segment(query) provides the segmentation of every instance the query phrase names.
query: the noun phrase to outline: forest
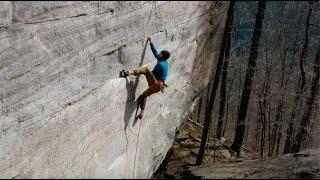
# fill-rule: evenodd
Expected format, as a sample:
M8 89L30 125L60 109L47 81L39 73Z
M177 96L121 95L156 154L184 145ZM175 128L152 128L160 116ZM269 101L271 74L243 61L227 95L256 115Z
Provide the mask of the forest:
M199 142L201 137L201 145L192 152L197 158L189 161L189 165L197 165L216 163L217 153L211 153L223 142L229 141L229 145L223 145L232 155L238 158L248 158L247 155L242 155L243 150L249 151L253 155L260 160L292 153L296 153L305 149L320 148L320 107L319 94L320 64L320 3L316 1L302 1L298 2L286 1L258 1L260 2L231 1L226 12L225 25L218 56L211 58L215 65L208 87L197 98L195 107L188 120L200 127L198 138L192 138ZM194 127L188 127L188 131L194 131ZM184 139L179 137L177 142L181 143ZM215 2L213 6L218 6L220 2Z
M234 138L231 150L240 153L239 147L244 143L249 145L263 156L274 156L287 153L297 152L303 149L319 146L319 93L319 86L320 64L319 56L320 50L319 22L320 18L319 9L319 2L258 2L236 2L232 1L229 6L219 55L215 71L209 92L208 103L205 109L205 121L202 139L202 147L208 135L209 126L215 126L215 134L218 140L228 132L228 137ZM235 132L231 132L230 125L236 125ZM201 163L201 154L197 160ZM248 36L253 37L250 43ZM254 8L258 3L258 8Z

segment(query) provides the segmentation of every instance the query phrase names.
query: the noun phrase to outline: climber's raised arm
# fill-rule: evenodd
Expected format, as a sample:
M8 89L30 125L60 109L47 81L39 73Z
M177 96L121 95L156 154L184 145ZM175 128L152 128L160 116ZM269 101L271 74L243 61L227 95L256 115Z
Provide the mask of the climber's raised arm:
M147 41L151 41L150 42L151 49L156 59L159 60L160 56L159 58L159 52L154 44L151 40L151 37L149 36L147 36Z

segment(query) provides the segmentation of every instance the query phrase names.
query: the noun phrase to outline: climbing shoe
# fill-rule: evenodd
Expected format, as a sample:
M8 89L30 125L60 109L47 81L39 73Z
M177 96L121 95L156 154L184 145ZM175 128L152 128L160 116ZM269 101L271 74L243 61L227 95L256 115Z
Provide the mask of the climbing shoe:
M144 116L140 114L136 117L139 119L142 119L143 117Z
M129 72L130 71L126 70L123 69L120 73L120 77L125 77L129 76Z

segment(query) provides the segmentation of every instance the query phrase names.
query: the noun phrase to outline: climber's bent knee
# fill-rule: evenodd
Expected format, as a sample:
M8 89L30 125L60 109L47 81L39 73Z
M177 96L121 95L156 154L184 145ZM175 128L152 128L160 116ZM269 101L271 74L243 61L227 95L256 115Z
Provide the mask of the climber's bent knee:
M149 73L151 72L149 68L147 67L140 67L134 70L134 75L144 74Z
M147 67L145 67L144 70L145 73L150 73L151 72L149 68Z

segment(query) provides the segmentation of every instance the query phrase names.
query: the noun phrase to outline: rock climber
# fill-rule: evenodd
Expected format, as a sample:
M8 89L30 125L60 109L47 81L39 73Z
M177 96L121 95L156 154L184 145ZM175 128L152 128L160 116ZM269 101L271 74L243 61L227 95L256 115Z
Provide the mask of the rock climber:
M137 118L142 119L144 112L146 104L147 97L158 92L163 90L163 89L168 86L164 83L168 75L168 59L170 56L170 52L166 50L162 50L159 54L159 52L155 46L155 45L151 40L151 36L147 36L147 43L149 40L153 54L157 60L157 63L151 72L147 66L140 67L136 69L132 72L130 72L127 70L122 70L120 76L125 77L132 75L136 76L141 74L145 74L148 84L148 89L143 92L138 98L137 100L140 107L140 112Z

